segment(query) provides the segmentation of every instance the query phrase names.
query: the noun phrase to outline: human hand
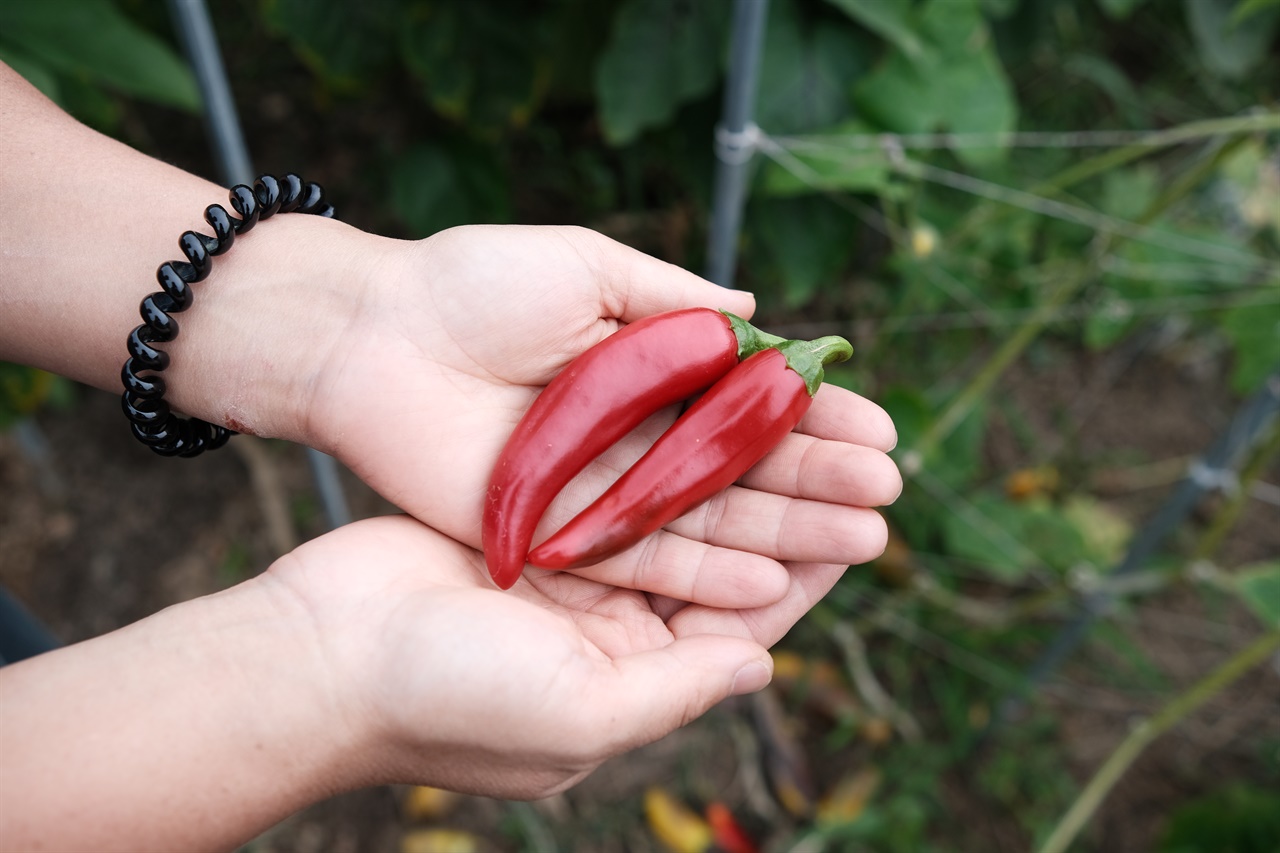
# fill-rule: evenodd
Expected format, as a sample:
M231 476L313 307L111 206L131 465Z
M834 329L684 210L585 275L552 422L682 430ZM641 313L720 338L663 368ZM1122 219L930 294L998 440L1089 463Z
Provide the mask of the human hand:
M794 601L757 611L740 637L706 632L711 622L665 621L645 595L563 573L550 584L518 584L505 594L487 582L482 555L404 516L359 521L300 546L253 583L272 589L284 622L306 627L298 636L309 660L321 661L324 672L308 680L329 688L308 705L332 707L326 718L346 725L329 733L331 742L346 744L352 761L337 761L357 778L336 780L341 786L413 782L499 797L542 797L572 785L609 757L657 739L697 717L729 695L757 690L767 683L772 664L763 645L786 631L811 602Z
M483 226L452 229L420 242L388 248L341 334L330 341L308 404L308 442L335 455L396 505L465 544L479 546L483 500L492 466L507 438L536 395L569 361L628 322L659 312L690 306L719 307L749 318L755 306L750 294L727 290L584 229ZM846 565L870 560L882 550L886 533L879 515L864 508L892 501L902 486L897 469L884 453L895 442L892 424L880 408L840 388L824 387L801 428L735 487L634 550L578 574L620 585L719 607L757 607L782 598L791 582L780 561L795 560ZM676 416L674 409L655 417L593 464L549 510L538 538L585 504L642 453Z
M402 509L467 545L478 546L486 482L500 449L535 395L566 363L628 321L688 305L718 307L748 318L755 304L748 294L725 290L584 229L477 226L453 229L415 243L384 239L336 221L289 213L241 235L198 289L195 307L181 314L181 336L163 347L172 357L165 398L177 411L240 431L290 439L330 452ZM0 329L0 357L49 370L119 394L125 337L138 324L137 304L155 288L155 269L163 259L176 257L174 238L186 228L207 232L198 211L226 198L226 191L82 127L0 64L0 103L6 116L0 149L16 166L3 174L6 263L0 281ZM778 600L793 585L784 560L844 566L873 558L885 544L884 522L869 508L893 500L902 483L885 451L895 442L893 426L881 408L837 387L824 386L797 430L735 486L632 549L579 575L703 605L748 608ZM674 418L672 410L656 416L587 469L550 508L535 543L604 489L607 480L630 464ZM158 188L127 217L102 217L116 203L120 186ZM95 258L94 276L83 275L83 257ZM67 170L67 162L94 163L93 170Z
M772 664L762 642L783 633L808 605L799 600L755 612L743 637L699 632L707 626L662 619L646 595L564 573L542 587L524 582L503 593L489 584L482 556L404 515L361 520L306 543L256 577L216 594L174 605L120 630L0 668L6 723L0 727L1 848L147 850L235 849L290 814L341 791L397 782L420 783L497 797L535 798L569 787L611 756L659 738L731 695L766 685ZM67 767L75 767L76 796L68 797Z

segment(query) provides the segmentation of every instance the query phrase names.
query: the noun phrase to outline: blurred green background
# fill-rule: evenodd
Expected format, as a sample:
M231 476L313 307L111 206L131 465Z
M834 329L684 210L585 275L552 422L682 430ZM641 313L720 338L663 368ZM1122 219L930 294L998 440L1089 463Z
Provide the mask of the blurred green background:
M522 806L398 790L320 805L250 846L255 850L711 850L712 817L724 806L759 850L1023 850L1073 841L1081 850L1280 850L1280 670L1280 471L1275 421L1240 451L1232 488L1208 491L1152 558L1120 580L1107 577L1191 466L1280 365L1280 3L1275 0L770 0L755 111L762 132L740 244L739 284L760 296L759 326L794 338L840 333L854 341L855 359L829 376L889 408L898 423L906 492L887 512L894 535L884 559L857 569L779 646L777 682L762 698L729 704L673 740L617 762L556 802ZM296 171L323 184L345 221L408 239L472 222L581 223L697 272L703 269L732 4L725 0L223 0L213 14L251 153L260 172ZM196 89L159 0L0 0L0 57L82 121L158 157L216 179ZM0 426L33 416L58 443L62 421L95 412L96 397L34 372L0 364ZM1081 647L1045 680L1027 674L1087 596L1102 590L1112 604ZM225 539L210 543L215 586L259 567L253 516L223 515ZM304 532L319 523L297 455L276 446L276 463L292 471L291 509ZM53 620L73 624L76 604L43 581L28 582L29 598ZM79 537L113 522L46 495L46 519L71 519ZM31 560L47 561L66 544L52 523ZM232 476L200 499L235 501L247 488ZM153 590L114 612L123 621L164 600ZM25 458L12 441L0 456L16 483ZM106 478L89 456L65 477ZM1127 737L1154 719L1154 746ZM1088 786L1105 764L1115 785ZM1026 699L1014 715L1000 712L1011 695Z

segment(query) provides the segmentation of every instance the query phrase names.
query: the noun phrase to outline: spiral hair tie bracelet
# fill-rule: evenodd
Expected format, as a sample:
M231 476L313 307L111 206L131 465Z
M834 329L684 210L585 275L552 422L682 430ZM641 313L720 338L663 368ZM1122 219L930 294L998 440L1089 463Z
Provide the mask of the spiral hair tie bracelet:
M167 261L157 269L157 278L162 290L146 297L139 308L143 323L132 331L127 342L129 357L121 370L125 390L121 401L135 437L159 455L192 457L225 444L234 431L196 418L182 418L174 414L163 396L167 387L159 373L169 365L169 355L151 344L172 342L180 332L174 314L187 310L192 304L192 283L206 279L212 269L212 257L230 250L236 236L252 229L259 222L279 212L297 212L332 218L335 210L324 200L322 187L290 173L279 181L269 175L261 175L251 187L241 184L230 189L230 204L241 218L235 219L220 205L212 205L205 210L205 219L215 231L212 237L187 231L179 239L179 246L187 261Z

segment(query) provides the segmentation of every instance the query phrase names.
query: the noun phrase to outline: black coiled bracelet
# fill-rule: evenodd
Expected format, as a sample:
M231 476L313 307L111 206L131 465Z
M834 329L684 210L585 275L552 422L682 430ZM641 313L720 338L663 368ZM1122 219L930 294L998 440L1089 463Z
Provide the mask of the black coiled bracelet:
M157 278L162 290L146 297L139 308L144 323L133 330L127 342L129 356L121 371L125 390L121 401L135 437L159 455L192 457L225 444L234 431L196 418L180 418L163 399L166 387L160 374L169 364L169 355L151 344L174 341L180 328L172 315L186 310L192 305L192 283L206 279L212 269L212 257L230 250L235 238L276 213L297 212L332 218L335 210L324 200L322 188L291 173L280 180L262 174L251 187L241 184L231 188L229 202L240 218L235 220L221 205L212 205L205 210L205 219L215 231L212 237L188 231L179 237L179 246L187 261L167 261L157 269Z

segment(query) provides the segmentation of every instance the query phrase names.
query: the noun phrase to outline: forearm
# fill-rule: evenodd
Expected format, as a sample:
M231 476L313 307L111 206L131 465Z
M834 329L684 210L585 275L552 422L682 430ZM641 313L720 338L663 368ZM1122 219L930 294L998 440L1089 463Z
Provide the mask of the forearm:
M0 249L0 359L37 366L109 391L118 390L127 334L141 322L137 308L145 296L160 289L154 274L162 262L181 258L177 241L183 230L212 234L202 212L215 202L229 208L226 189L137 152L74 121L4 65L0 64ZM321 349L353 312L364 270L355 258L375 239L337 222L304 215L280 215L240 237L228 253L215 258L211 278L194 285L194 307L179 316L180 339L162 346L171 355L167 398L177 410L238 429L304 441L305 393L325 354ZM314 303L300 323L292 312L304 301L332 301L332 312Z
M170 850L231 849L310 802L366 781L353 777L363 751L341 708L339 693L326 691L326 672L301 609L266 576L227 592L173 607L117 632L0 669L0 849L99 850Z

